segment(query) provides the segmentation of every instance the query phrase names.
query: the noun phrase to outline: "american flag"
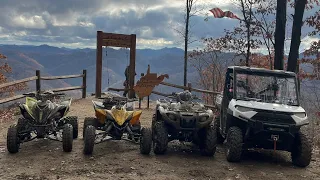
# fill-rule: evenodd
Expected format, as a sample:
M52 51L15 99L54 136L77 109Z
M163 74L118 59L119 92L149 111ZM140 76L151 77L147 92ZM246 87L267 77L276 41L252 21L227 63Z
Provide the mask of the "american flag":
M234 14L230 11L225 11L225 12L223 11L219 8L214 8L208 11L212 12L215 18L220 18L227 17L229 18L241 20L241 19Z

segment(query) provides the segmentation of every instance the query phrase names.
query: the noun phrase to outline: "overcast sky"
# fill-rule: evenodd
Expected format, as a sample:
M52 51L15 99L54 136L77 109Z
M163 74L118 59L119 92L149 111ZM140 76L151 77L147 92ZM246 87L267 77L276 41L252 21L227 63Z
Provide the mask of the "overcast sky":
M81 48L95 48L96 42L96 33L98 29L107 32L130 34L137 34L137 48L149 48L156 49L166 47L183 47L182 37L177 33L175 29L180 29L184 19L184 12L185 0L1 0L0 11L0 44L25 44L36 45L45 44L62 47ZM217 0L206 1L206 8L196 16L192 17L192 30L194 39L199 39L203 37L218 37L222 35L224 29L230 29L239 24L239 20L227 19L216 19L210 14L208 22L204 21L204 14L214 7L219 7L224 10L233 10L236 14L238 13L234 6L226 0L223 1ZM198 47L199 43L193 43L192 48ZM306 46L309 42L304 41L301 46ZM203 1L198 0L201 6Z

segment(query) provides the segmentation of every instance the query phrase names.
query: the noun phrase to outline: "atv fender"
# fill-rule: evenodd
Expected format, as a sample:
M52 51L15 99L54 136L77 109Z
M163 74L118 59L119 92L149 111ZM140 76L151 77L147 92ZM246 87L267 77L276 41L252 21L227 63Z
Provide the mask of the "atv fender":
M133 112L133 116L131 120L130 119L130 124L133 125L138 125L140 121L139 119L142 113L142 112L140 109L139 111L135 111Z

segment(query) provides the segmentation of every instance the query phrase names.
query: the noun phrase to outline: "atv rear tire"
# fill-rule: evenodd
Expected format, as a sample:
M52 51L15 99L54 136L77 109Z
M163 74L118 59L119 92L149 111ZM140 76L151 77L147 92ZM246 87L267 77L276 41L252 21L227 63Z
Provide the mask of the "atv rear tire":
M7 148L10 154L11 153L17 153L19 151L20 143L20 139L19 141L17 126L13 126L15 125L8 127L7 140Z
M164 123L165 122L157 122L154 124L153 133L153 145L154 153L157 154L164 154L166 152L168 144L168 132L166 127Z
M62 137L63 148L64 152L71 152L73 147L73 126L70 124L65 124L63 128Z
M242 130L238 127L234 126L229 128L227 136L226 153L227 161L232 162L237 162L241 160L242 151L243 141L243 137Z
M141 130L140 143L140 153L146 155L150 154L151 149L152 145L152 132L150 128L144 128L144 126Z
M204 129L205 130L205 134L203 138L201 138L199 146L200 148L201 154L204 156L214 156L215 152L216 152L217 140L217 133L215 127L210 125L208 128Z
M309 165L311 160L312 150L312 146L310 140L306 134L300 131L296 134L293 145L293 148L291 154L292 161L294 165L301 167L305 167Z
M219 144L223 144L225 140L225 139L220 133L220 117L216 117L214 123L215 128L217 136L217 143Z
M84 121L83 130L83 134L82 132L83 138L84 140L86 127L89 127L87 126L91 125L96 128L97 128L97 123L98 125L97 119L93 117L85 117Z
M92 154L95 142L96 132L96 128L94 126L90 125L88 125L85 130L84 143L84 154L88 155Z
M79 138L78 137L78 117L76 116L67 116L69 117L65 117L65 122L71 124L73 128L73 139Z

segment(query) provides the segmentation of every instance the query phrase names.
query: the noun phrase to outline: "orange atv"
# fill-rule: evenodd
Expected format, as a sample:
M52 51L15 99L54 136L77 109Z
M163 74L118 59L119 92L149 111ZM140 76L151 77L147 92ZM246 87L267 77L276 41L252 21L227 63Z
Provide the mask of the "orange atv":
M102 102L96 101L92 101L94 108L96 117L86 117L84 121L83 133L84 143L84 154L92 154L94 145L103 142L110 140L128 140L136 143L140 143L140 152L143 154L149 154L151 150L152 138L151 128L142 128L139 119L143 111L138 111L134 110L133 106L134 100L130 100L125 97L109 97L107 98L99 98L104 100Z

